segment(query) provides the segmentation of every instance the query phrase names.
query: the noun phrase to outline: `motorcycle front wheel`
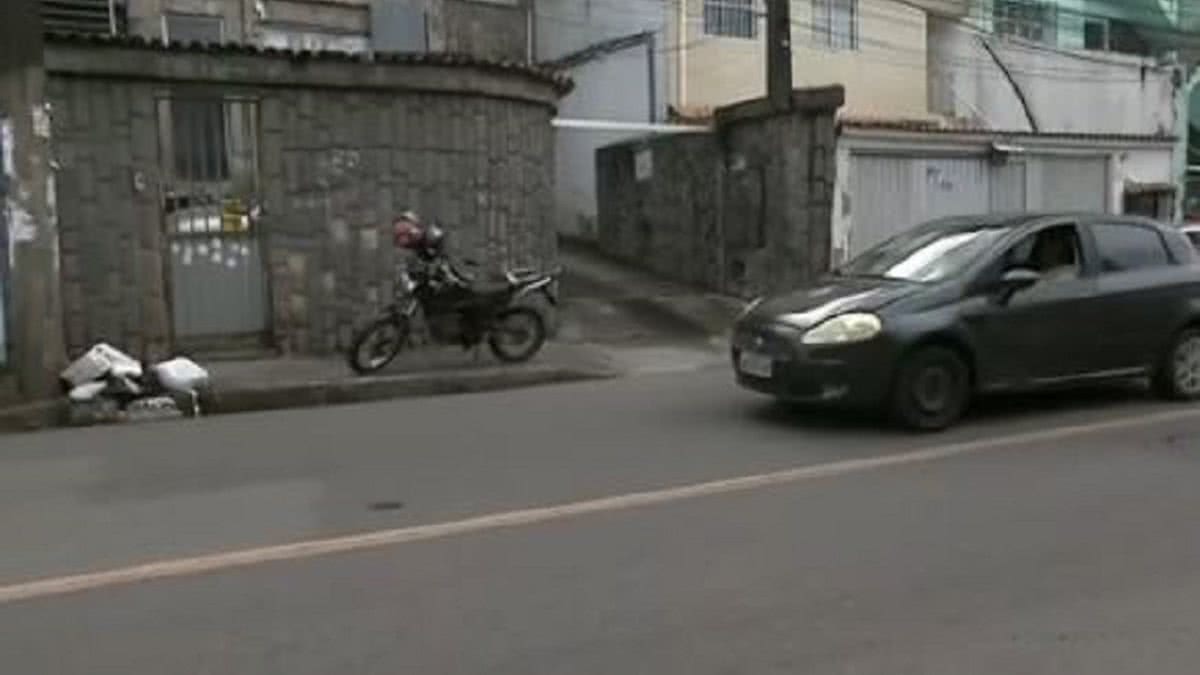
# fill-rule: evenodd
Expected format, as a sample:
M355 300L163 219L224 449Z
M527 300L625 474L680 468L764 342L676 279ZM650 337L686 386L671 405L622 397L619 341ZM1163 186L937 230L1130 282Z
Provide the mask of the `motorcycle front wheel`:
M542 348L547 336L545 323L540 313L528 307L517 307L502 311L496 318L488 338L489 348L498 360L508 363L519 363L531 359Z
M359 375L371 374L382 369L392 362L403 348L408 332L406 322L389 317L383 317L364 327L355 336L348 354L348 362L352 370Z

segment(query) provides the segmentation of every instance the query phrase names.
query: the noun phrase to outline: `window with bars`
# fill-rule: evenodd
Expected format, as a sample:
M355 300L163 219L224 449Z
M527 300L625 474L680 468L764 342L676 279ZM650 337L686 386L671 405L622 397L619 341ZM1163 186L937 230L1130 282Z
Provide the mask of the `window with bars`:
M857 49L859 45L859 0L813 0L813 31L817 44L835 49Z
M1016 37L1039 43L1054 44L1057 40L1057 16L1056 9L1051 3L1032 0L994 0L993 11L994 30L997 35Z
M218 98L198 99L174 99L170 101L170 117L172 125L172 144L174 151L175 177L190 182L221 182L229 179L228 142L229 129L224 100Z
M705 0L703 8L703 19L704 31L705 35L750 39L757 38L757 18L754 7L754 0Z

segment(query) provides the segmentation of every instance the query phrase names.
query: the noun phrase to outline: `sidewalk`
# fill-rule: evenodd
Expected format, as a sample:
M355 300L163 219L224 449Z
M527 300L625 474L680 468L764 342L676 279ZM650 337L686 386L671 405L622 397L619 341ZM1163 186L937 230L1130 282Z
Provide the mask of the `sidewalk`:
M501 364L483 348L477 359L474 353L452 348L429 348L403 354L380 374L367 377L354 375L343 358L292 358L215 362L206 364L212 377L212 391L202 399L203 414L215 414L325 405L417 396L477 392L619 376L620 372L602 351L585 346L548 343L541 354L525 364Z
M483 392L550 384L612 378L641 374L684 371L724 365L726 355L714 345L677 346L572 344L548 343L540 355L526 364L501 364L484 350L479 357L453 349L430 349L408 353L377 376L363 377L354 375L342 359L294 358L210 363L213 390L202 399L202 414L218 414L349 403L420 396Z
M564 270L561 289L565 319L559 336L567 341L582 333L593 341L674 340L725 338L734 320L745 305L744 301L664 279L607 256L585 242L565 239L560 241L559 258ZM623 332L617 330L622 323L638 330ZM596 320L595 314L607 315L607 320Z
M477 354L454 348L425 348L403 354L379 375L364 378L353 374L342 357L293 357L202 362L211 374L211 389L200 398L201 414L207 415L348 403L419 396L491 391L548 384L725 366L726 331L744 303L668 281L613 261L582 245L565 243L561 255L565 271L561 286L558 334L532 362L514 365L498 363L484 346ZM70 409L65 399L0 409L0 431L19 431L67 425Z

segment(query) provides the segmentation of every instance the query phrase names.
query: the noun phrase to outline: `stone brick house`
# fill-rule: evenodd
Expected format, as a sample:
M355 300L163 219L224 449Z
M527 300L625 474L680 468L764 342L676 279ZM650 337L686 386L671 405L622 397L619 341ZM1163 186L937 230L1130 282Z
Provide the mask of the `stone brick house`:
M553 185L553 117L557 100L571 85L552 71L492 60L424 54L359 59L342 55L261 51L246 47L167 46L134 38L54 37L46 48L47 93L52 105L66 342L72 355L101 339L149 360L174 351L233 347L325 354L344 347L353 324L391 296L395 261L389 237L390 217L406 207L437 216L447 227L458 250L495 269L507 265L550 266L557 249L550 214Z

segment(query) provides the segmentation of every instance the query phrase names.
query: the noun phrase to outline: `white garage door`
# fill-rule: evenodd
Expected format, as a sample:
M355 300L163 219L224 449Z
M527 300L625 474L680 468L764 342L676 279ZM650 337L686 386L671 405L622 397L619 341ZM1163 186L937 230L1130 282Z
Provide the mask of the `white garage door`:
M985 212L989 210L992 189L989 166L984 159L968 158L930 158L856 154L853 161L851 205L852 223L849 247L852 256L919 223L936 218Z
M1049 211L1072 211L1107 212L1108 170L1108 159L1101 157L1040 157L1042 179L1041 184L1042 188L1039 209Z
M851 255L855 255L886 239L913 224L918 202L915 195L914 176L917 169L916 161L911 157L854 155L850 207L853 225L850 233L849 250Z

